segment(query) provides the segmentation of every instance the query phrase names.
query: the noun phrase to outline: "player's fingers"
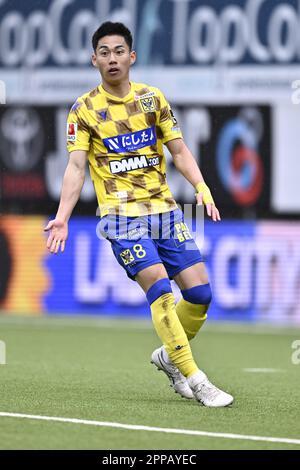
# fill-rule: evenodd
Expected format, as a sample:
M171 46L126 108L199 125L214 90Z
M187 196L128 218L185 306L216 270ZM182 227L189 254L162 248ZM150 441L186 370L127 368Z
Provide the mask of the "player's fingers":
M213 220L218 221L219 221L221 220L219 212L219 211L214 205L214 215L215 219Z
M57 240L55 248L55 251L54 251L56 255L58 253L60 246L61 240Z
M61 244L61 252L64 252L65 246L65 241L63 240Z
M220 215L218 209L214 206L213 205L212 212L212 218L216 223L216 221L220 221L221 220Z
M220 214L218 209L216 207L217 217L217 221L221 221L221 219Z
M47 225L44 229L44 231L48 231L53 227L54 221L49 221Z
M51 244L50 251L52 253L56 252L55 251L57 240L56 238L53 238L53 240Z
M50 232L49 236L47 240L47 247L49 250L51 246L53 241L54 235L54 234Z
M207 204L206 206L207 214L210 218L212 215L212 206L211 204Z
M197 205L203 205L203 194L201 193L197 193L196 196Z

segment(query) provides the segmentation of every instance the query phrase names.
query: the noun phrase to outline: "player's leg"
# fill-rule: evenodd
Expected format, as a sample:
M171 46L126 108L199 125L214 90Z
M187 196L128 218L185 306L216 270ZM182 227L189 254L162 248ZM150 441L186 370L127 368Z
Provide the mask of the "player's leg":
M211 291L205 266L199 249L192 237L187 226L184 221L183 214L179 209L170 213L169 220L169 229L166 228L168 220L162 221L165 236L158 241L158 252L165 266L170 278L175 280L182 293L182 299L177 303L176 308L177 314L190 341L197 333L206 320L208 307L211 300Z
M207 276L200 252L189 231L183 219L183 214L179 211L174 211L171 221L170 228L170 237L161 238L158 242L158 252L167 270L169 277L175 279L181 290L183 295L183 300L180 301L176 310L178 318L189 339L193 338L203 324L206 318L206 312L211 299L211 294ZM203 371L199 370L188 377L187 381L195 397L198 401L206 406L215 407L221 407L226 406L232 403L233 397L219 389L210 382ZM171 356L168 357L172 360Z
M183 214L180 210L177 210L170 214L169 230L165 228L168 223L162 221L165 236L158 240L158 252L167 270L169 277L175 280L182 292L182 298L177 304L176 308L177 314L186 333L189 340L193 338L206 320L206 314L211 298L211 292L206 271L200 251L192 237L187 226L184 221Z
M181 323L189 340L195 337L204 323L207 317L207 311L212 297L211 290L205 266L203 262L200 262L182 270L181 272L174 277L174 279L181 291L182 297L176 305L176 312Z
M176 363L177 361L171 351L172 347L185 345L182 351L179 351L179 360L185 373L190 374L198 369L192 359L188 340L176 314L175 305L175 301L167 273L158 254L155 242L150 238L146 236L133 240L129 237L124 236L128 230L128 222L122 219L119 225L119 231L122 236L116 237L113 223L108 228L107 217L102 226L102 231L110 240L113 252L119 264L123 267L130 278L137 280L145 292L149 301L154 325L160 339ZM185 378L175 364L166 364L162 357L163 365L163 369L172 381L173 388L186 398L193 398L193 395L187 383Z
M189 377L199 370L192 356L188 339L176 313L175 300L172 290L169 278L163 264L158 264L148 267L138 272L135 278L146 294L150 307L154 326L156 331L164 346L166 352L173 363L185 377Z
M176 282L181 290L183 298L176 304L176 312L181 323L189 340L193 339L207 318L206 314L211 298L211 292L205 267L203 262L192 265L188 268L184 269L173 278ZM232 403L234 397L219 389L209 381L206 375L203 371L199 370L193 375L189 377L188 384L197 400L207 406L215 407L220 406L226 406Z

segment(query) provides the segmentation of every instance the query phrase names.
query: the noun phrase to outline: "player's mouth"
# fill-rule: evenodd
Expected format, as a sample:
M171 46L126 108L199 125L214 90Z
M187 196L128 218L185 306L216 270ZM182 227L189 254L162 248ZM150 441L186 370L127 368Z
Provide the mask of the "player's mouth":
M110 75L117 75L115 74L119 73L120 69L116 67L113 67L109 69L108 72Z

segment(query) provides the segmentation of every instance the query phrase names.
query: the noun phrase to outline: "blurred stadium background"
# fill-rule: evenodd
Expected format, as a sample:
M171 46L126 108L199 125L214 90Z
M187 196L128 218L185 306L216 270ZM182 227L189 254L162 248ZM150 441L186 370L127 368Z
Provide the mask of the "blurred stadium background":
M99 84L99 73L91 66L91 34L106 19L125 22L132 29L138 60L132 71L132 79L160 87L171 102L187 143L197 159L223 218L222 223L215 225L207 220L203 248L213 290L213 302L209 312L211 322L240 321L256 325L260 323L293 327L300 325L300 130L299 125L300 93L300 2L296 0L33 0L0 0L0 326L4 334L8 319L18 316L32 325L33 318L67 315L107 317L151 319L143 293L135 283L129 280L113 257L109 243L97 237L96 201L92 184L87 176L83 192L70 223L70 234L64 255L51 256L46 252L43 228L56 211L67 157L65 141L66 119L69 108L78 96ZM194 202L194 189L177 173L168 157L169 183L178 202L182 204ZM290 338L285 343L286 361L291 353Z

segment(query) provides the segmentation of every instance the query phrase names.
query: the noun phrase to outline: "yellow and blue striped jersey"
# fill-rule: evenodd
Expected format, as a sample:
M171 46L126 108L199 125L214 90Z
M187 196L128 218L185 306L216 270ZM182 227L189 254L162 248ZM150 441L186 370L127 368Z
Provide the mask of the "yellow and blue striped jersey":
M131 89L129 94L122 98L116 97L106 92L101 84L90 92L79 97L69 112L67 127L67 147L69 152L76 150L83 150L88 151L89 168L97 196L101 216L111 213L130 216L135 216L165 212L173 210L177 207L167 183L166 176L166 162L162 145L171 140L183 137L170 107L163 94L158 88L131 82Z

